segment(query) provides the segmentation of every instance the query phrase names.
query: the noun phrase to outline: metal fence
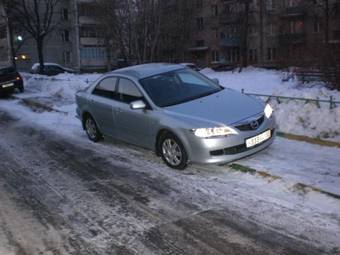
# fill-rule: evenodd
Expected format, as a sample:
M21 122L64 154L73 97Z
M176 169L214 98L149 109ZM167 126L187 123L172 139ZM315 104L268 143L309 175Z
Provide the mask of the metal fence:
M332 109L336 108L338 104L339 105L340 105L340 101L335 101L333 96L329 96L329 99L323 99L315 98L317 99L305 98L298 97L280 96L270 95L254 93L246 93L244 89L242 89L241 92L246 95L259 97L263 97L267 98L266 102L268 102L272 99L276 99L278 103L281 103L280 99L293 100L298 101L302 101L306 103L315 103L319 109L321 107L320 105L321 103L325 103L329 104L329 108Z

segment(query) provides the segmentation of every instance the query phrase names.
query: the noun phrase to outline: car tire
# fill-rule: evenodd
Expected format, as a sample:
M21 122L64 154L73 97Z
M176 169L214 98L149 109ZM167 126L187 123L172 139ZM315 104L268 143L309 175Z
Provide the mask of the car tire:
M159 145L158 149L161 156L166 165L174 169L183 170L187 167L188 163L188 156L186 151L182 143L179 138L177 138L174 134L167 132L160 137L159 141Z
M95 121L91 115L87 115L84 120L84 128L87 135L90 140L94 142L99 142L103 137Z

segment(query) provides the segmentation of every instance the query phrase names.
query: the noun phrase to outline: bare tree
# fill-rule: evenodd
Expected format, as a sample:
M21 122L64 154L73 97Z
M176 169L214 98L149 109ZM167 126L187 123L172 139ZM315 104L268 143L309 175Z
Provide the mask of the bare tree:
M241 73L243 67L247 67L248 63L248 46L249 28L250 8L250 6L251 0L241 0L239 4L243 5L242 6L242 15L240 33L240 49L241 63L240 71Z
M43 74L44 68L44 54L43 50L46 37L53 31L54 31L58 24L55 22L54 17L56 13L56 8L60 0L7 0L7 2L10 2L10 8L7 13L9 21L15 26L20 26L22 30L26 32L35 40L36 44L40 68L39 72Z

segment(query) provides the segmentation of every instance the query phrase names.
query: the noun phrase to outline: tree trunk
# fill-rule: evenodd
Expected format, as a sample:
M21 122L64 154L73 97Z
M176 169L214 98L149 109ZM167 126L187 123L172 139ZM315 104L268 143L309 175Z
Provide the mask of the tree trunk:
M107 37L105 40L106 49L106 53L107 69L108 72L111 71L111 60L112 62L111 53L111 46L110 41Z
M44 52L43 54L44 39L42 38L38 38L37 40L36 38L37 48L39 64L39 73L42 74L44 73L44 67L45 69L44 62Z
M245 9L244 18L241 39L241 66L239 71L241 72L243 67L247 67L248 63L248 35L249 17L249 8L250 8L248 0L246 0L244 1Z
M13 30L12 25L9 20L8 23L8 32L10 48L10 53L11 63L15 68L17 67L16 62L16 52L14 44L13 34Z
M329 4L329 0L325 0L325 43L328 44L329 42L329 19L330 13Z

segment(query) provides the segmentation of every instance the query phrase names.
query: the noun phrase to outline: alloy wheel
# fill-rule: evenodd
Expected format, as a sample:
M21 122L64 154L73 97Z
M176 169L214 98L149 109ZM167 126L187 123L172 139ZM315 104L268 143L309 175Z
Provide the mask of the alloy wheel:
M182 161L182 157L183 157L181 149L177 142L175 140L168 138L163 141L162 148L162 152L166 161L172 166L176 167L180 165Z

